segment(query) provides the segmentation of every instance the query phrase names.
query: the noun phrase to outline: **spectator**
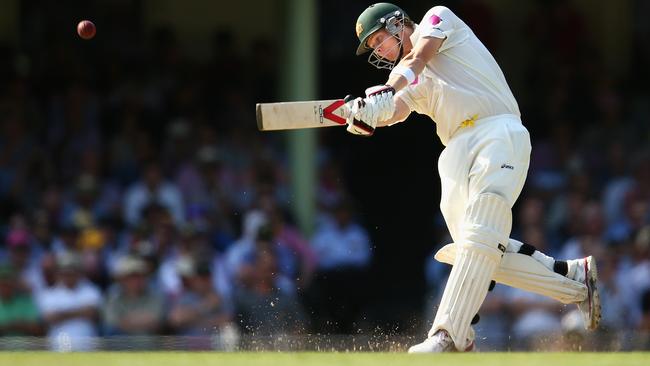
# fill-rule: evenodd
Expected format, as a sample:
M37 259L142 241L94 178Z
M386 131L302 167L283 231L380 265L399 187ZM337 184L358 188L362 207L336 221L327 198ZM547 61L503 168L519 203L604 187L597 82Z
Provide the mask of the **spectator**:
M157 276L162 289L167 295L176 296L182 291L182 283L177 265L181 260L192 260L204 254L206 261L210 259L211 255L205 234L201 232L193 225L187 224L180 229L177 241L163 254L162 261L158 270Z
M106 275L105 263L102 256L104 253L102 250L106 244L106 237L103 230L95 227L90 227L80 231L76 245L81 254L84 275L95 284L104 288L109 280Z
M245 333L255 334L263 343L264 337L288 334L296 334L303 333L306 329L306 317L304 312L293 292L283 290L279 284L282 280L278 272L278 263L270 241L259 241L253 261L243 267L240 273L236 294L235 305L238 317Z
M612 223L608 229L607 236L610 241L615 242L621 242L627 239L631 239L641 228L645 224L647 223L650 216L650 192L644 192L645 188L637 187L628 191L622 203L622 211L616 220ZM650 164L645 168L650 170Z
M99 289L83 277L81 269L82 264L78 254L67 252L59 255L57 259L57 266L58 280L54 287L43 289L38 297L40 311L46 324L48 340L52 350L61 351L88 351L95 348L94 338L98 335L97 321L102 299Z
M42 286L42 279L39 268L40 253L34 250L34 244L30 234L26 228L17 228L10 231L7 236L6 241L8 252L8 261L18 274L19 285L26 290L33 291L40 289Z
M319 170L319 182L317 199L321 210L325 212L332 209L340 200L344 199L345 187L340 166L335 162L331 160L323 162Z
M230 330L232 326L232 316L228 309L226 302L216 291L212 282L212 270L211 263L203 261L196 261L190 259L181 264L179 269L184 280L184 286L183 290L174 302L169 313L168 320L170 325L176 334L187 336L210 336L231 335ZM207 343L202 343L199 339L188 346L194 348L211 348L211 339L206 337Z
M318 272L324 272L345 269L355 270L364 269L369 265L371 257L370 242L367 232L354 220L351 203L346 201L341 201L336 206L334 210L335 225L330 226L328 225L316 231L312 240L312 245L318 259Z
M54 253L58 255L62 253L71 252L77 251L77 245L80 233L79 229L74 226L70 225L65 225L61 227L60 226L58 234L53 241L51 249Z
M313 275L316 266L317 260L316 256L309 243L300 233L298 229L288 223L285 218L281 210L277 206L273 206L268 213L273 239L277 244L286 248L285 252L292 257L285 259L297 262L298 267L294 273L290 273L291 277L295 278L298 286L304 288L308 287Z
M314 310L312 320L316 330L328 332L344 333L351 332L353 323L358 320L363 304L364 295L358 289L366 285L366 276L371 257L371 249L368 234L353 218L352 206L349 201L339 201L334 210L334 224L324 226L317 230L312 239L312 245L318 259L318 265L312 286L307 296L308 302Z
M227 202L224 192L224 186L219 178L218 150L212 146L202 146L197 150L196 157L179 167L175 181L182 193L187 207L187 221L204 230L214 229L218 241L223 229L225 230L224 234L229 231L227 216ZM233 240L226 242L218 242L217 246L222 250Z
M33 291L37 295L42 294L42 290L46 288L54 287L57 282L57 270L56 255L50 252L46 252L43 256L40 262L40 272L42 276L42 285Z
M225 266L227 275L232 279L236 278L239 271L244 262L246 255L251 252L257 238L259 230L262 226L267 225L268 219L266 215L260 210L250 210L243 216L242 229L242 234L228 249L225 253Z
M641 321L641 297L644 292L650 288L650 225L647 225L638 232L635 239L632 243L631 260L628 266L620 268L619 281L624 284L621 289L623 299L625 299L630 306L630 310L629 315L631 319L631 326L637 326Z
M160 333L163 329L165 313L164 298L155 288L151 288L148 276L149 271L146 262L135 256L125 256L118 261L113 274L118 283L109 292L106 304L104 308L104 323L106 334L111 335L151 335Z
M521 202L516 223L516 227L511 234L511 237L515 238L519 238L525 242L522 237L527 230L531 228L538 228L545 231L544 218L545 209L543 200L541 198L533 196L528 197L524 197Z
M567 241L562 248L558 257L564 259L585 257L585 253L592 253L600 250L604 243L604 237L605 221L601 205L597 202L591 202L584 206L576 220L579 224L579 231L576 236Z
M277 244L273 236L273 232L269 226L263 224L259 229L252 246L245 252L235 274L236 287L245 287L253 285L257 279L255 265L261 252L269 251L273 255L277 273L275 285L284 292L293 294L295 291L295 283L291 276L293 267L286 263L283 264L281 258L285 260L292 258L286 247Z
M103 213L100 208L98 202L99 189L97 179L93 175L87 174L82 174L75 185L72 199L65 203L62 214L62 220L65 225L71 225L80 228L87 228L95 225Z
M38 336L42 334L42 330L39 313L31 294L20 287L17 281L17 274L10 265L4 263L0 265L0 337L5 336Z
M128 224L132 226L137 225L141 221L144 208L153 203L157 203L165 207L171 213L175 223L180 226L184 221L184 205L181 193L173 183L164 180L162 170L159 164L155 162L148 162L143 169L143 175L140 181L133 184L126 193L124 200L124 216Z

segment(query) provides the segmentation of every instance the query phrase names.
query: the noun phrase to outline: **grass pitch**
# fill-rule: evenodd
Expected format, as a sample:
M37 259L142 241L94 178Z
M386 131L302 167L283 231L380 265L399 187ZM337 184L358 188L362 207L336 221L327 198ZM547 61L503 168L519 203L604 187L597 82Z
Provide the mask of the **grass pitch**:
M650 365L650 353L482 353L460 354L412 355L401 353L284 353L261 352L251 353L171 352L153 352L149 353L131 352L63 353L35 352L0 352L0 365L23 366L41 365L60 366L101 366L114 365L143 366L207 366L211 365L244 366L278 365L287 366L379 366L383 365L396 366L406 365L411 366L441 366L445 365L462 366L469 365L492 366L561 366Z

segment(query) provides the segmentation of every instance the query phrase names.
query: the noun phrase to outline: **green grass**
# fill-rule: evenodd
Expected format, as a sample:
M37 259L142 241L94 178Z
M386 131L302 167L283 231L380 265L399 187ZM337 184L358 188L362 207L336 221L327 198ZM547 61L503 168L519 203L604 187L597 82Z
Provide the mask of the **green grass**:
M412 355L401 353L273 353L269 352L251 353L167 352L138 353L134 352L61 353L37 352L2 352L0 356L0 365L15 366L29 365L60 366L104 366L108 365L149 366L181 366L238 365L255 366L263 365L304 366L320 365L327 366L384 366L399 366L403 365L414 366L441 366L445 365L462 366L469 365L492 366L557 366L650 365L650 353L491 353Z

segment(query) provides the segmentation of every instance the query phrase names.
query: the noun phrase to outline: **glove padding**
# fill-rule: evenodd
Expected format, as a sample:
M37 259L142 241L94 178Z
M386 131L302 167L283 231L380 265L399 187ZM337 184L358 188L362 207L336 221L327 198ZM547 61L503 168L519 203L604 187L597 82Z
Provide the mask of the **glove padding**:
M395 111L395 104L393 100L395 90L392 86L384 85L378 85L366 89L366 98L357 98L350 102L349 107L351 111L351 115L348 119L348 124L347 131L354 134L365 136L372 136L378 122L390 119L393 115Z

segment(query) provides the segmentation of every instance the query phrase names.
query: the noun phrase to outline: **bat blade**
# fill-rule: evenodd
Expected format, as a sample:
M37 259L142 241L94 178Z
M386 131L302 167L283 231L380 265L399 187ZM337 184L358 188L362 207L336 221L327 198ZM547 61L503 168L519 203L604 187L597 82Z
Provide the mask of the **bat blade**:
M262 131L285 130L337 126L346 125L346 119L350 112L343 99L335 99L332 100L270 103L258 103L256 106L256 116L258 129Z

